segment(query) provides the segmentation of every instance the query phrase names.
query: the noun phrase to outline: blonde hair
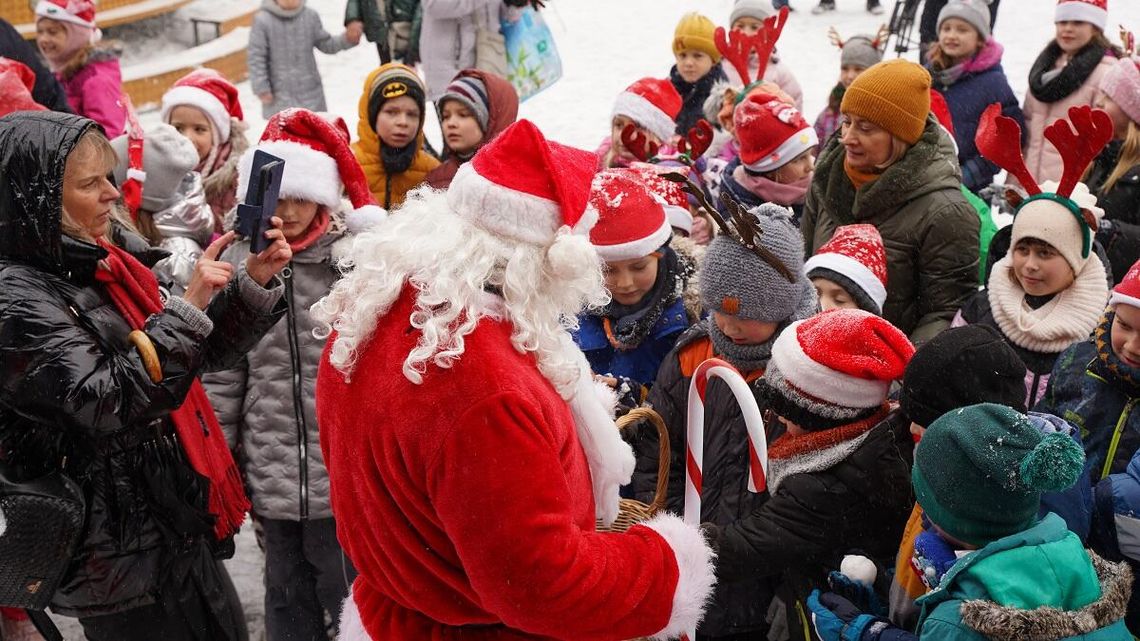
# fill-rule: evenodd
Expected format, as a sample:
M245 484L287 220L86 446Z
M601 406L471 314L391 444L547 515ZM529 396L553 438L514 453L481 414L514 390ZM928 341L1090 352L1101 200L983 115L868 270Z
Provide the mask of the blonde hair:
M106 168L106 172L110 172L117 163L117 155L102 131L96 127L90 127L77 141L68 156L68 161L72 158L86 157L94 154L97 160ZM61 232L70 237L80 239L89 239L88 230L78 224L65 208L61 207L61 220L60 224ZM121 208L117 206L112 208L113 216L117 221L127 226L129 230L135 231L134 226L129 222L129 218Z
M1104 194L1110 192L1124 175L1137 165L1140 165L1140 126L1134 121L1129 121L1127 131L1120 150L1116 165L1101 188L1100 193Z
M882 163L874 167L878 171L884 171L897 162L909 151L912 146L896 136L892 135L891 152L887 159Z

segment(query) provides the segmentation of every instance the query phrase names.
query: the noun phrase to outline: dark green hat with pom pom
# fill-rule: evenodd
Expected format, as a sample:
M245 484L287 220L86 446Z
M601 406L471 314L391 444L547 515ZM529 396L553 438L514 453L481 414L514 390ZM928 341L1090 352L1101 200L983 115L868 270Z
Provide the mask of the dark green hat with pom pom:
M980 404L950 411L929 425L916 449L912 477L917 500L930 520L957 540L980 546L1027 529L1036 522L1042 492L1068 490L1077 480L1084 467L1084 451L1068 434L1057 430L1057 424L1065 425L1059 418L1049 421L1037 416L1028 416L1009 407L995 404Z

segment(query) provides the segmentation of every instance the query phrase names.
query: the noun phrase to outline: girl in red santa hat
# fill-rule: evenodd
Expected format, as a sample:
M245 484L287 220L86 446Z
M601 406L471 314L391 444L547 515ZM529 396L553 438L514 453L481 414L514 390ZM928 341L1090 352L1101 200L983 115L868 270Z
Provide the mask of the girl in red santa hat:
M602 168L627 167L638 159L625 146L622 140L622 133L627 126L633 125L636 135L645 139L647 144L668 145L673 141L677 118L682 106L682 98L669 79L641 78L629 86L617 97L612 111L610 136L603 140L597 151Z

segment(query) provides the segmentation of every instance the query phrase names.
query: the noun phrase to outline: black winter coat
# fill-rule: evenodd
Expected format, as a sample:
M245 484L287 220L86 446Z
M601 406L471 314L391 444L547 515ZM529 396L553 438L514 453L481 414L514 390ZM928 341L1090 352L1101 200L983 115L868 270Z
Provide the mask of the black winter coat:
M1112 141L1102 152L1093 163L1086 178L1086 183L1097 198L1097 205L1105 210L1105 219L1112 224L1096 236L1106 250L1113 275L1119 280L1135 262L1140 259L1140 165L1132 167L1119 179L1110 192L1103 192L1104 185L1116 166L1123 141Z
M206 510L207 481L191 470L168 415L181 404L199 372L232 366L282 314L280 302L267 314L260 313L241 298L237 278L215 297L207 311L214 330L205 334L202 321L171 305L148 319L144 330L156 347L165 378L154 384L127 338L130 328L94 276L97 262L107 254L103 248L62 235L60 227L65 160L80 137L96 124L89 119L51 112L34 112L0 117L0 457L26 479L60 468L81 485L87 504L86 532L51 605L55 612L73 616L108 614L149 603L173 560L213 540L212 519ZM127 251L148 248L126 242Z
M10 23L0 17L0 56L21 62L33 70L36 78L32 96L35 101L51 110L67 113L73 113L63 88L55 77L39 58L34 45L24 39Z

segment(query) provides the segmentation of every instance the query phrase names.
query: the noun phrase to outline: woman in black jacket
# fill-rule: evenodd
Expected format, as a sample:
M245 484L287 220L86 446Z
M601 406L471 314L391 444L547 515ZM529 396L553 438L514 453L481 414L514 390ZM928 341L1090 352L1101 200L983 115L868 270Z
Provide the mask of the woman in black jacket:
M205 252L184 295L160 300L156 281L146 265L161 257L112 219L119 193L107 177L116 158L97 123L81 117L48 112L22 112L0 118L0 458L17 476L30 479L58 469L81 485L87 505L86 530L51 603L54 613L78 617L88 640L166 639L191 641L235 638L241 621L224 594L215 555L224 555L248 505L237 472L197 377L200 372L231 366L280 317L282 288L275 275L292 257L279 228L266 233L273 244L236 271L215 259L232 235L223 237Z

